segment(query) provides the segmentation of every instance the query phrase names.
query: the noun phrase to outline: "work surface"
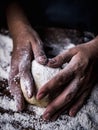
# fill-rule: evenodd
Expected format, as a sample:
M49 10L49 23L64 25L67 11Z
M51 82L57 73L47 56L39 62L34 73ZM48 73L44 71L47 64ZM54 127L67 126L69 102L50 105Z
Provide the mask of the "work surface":
M11 38L9 38L8 34L1 33L0 36L0 130L98 130L98 85L96 85L92 92L90 97L87 102L87 104L83 106L83 107L77 115L77 116L73 118L68 116L67 114L64 114L59 117L56 121L52 122L47 122L42 120L41 116L44 110L41 108L35 107L31 105L27 104L26 108L23 112L17 113L19 112L14 112L15 108L14 103L15 105L15 103L10 94L8 90L9 88L7 81L8 77L9 77L10 63L12 48L12 42ZM52 57L67 49L71 47L74 47L74 43L76 45L90 40L95 37L92 33L86 32L81 32L74 30L60 29L56 29L53 28L45 30L39 29L39 31L40 35L45 45L45 50L48 56L48 57Z

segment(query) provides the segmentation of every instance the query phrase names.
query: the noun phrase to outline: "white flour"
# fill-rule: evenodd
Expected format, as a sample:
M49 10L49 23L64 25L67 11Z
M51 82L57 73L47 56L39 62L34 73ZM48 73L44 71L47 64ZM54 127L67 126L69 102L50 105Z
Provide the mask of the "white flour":
M73 118L65 114L61 115L56 121L52 122L46 122L42 120L41 116L44 110L44 109L32 106L33 105L26 105L26 110L22 112L18 113L19 112L14 112L15 108L14 104L16 103L9 97L9 96L1 94L2 92L0 94L0 130L98 130L98 85L96 85L86 105L84 105L82 109L78 112L77 116ZM11 58L10 53L12 50L12 41L9 37L1 35L0 36L0 79L4 78L7 79L8 79L9 75L10 65L10 60Z
M8 75L10 68L10 64L9 66L11 57L10 54L11 52L13 47L11 38L7 37L3 35L0 35L0 77L5 77L3 78L8 79Z

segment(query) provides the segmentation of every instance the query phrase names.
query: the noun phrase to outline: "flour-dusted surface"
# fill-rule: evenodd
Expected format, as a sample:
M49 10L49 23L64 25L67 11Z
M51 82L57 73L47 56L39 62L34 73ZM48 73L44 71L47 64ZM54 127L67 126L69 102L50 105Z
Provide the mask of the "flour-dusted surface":
M96 85L90 97L87 102L87 104L83 106L83 107L80 111L75 118L70 117L66 114L61 115L56 121L52 122L46 122L42 120L41 116L43 112L45 109L33 106L28 104L27 103L26 108L23 112L17 113L19 112L14 112L15 108L14 103L15 105L15 103L10 94L8 90L9 88L7 82L7 80L9 76L10 63L12 47L12 41L9 37L2 35L0 35L0 130L98 130L98 85ZM51 29L47 31L47 37L45 37L45 47L46 53L48 49L49 58L50 57L59 53L67 47L69 46L73 47L74 45L68 43L75 43L75 44L83 42L89 40L89 38L93 38L93 34L87 32L81 35L81 33L73 30L67 31L69 30L63 30L59 29L56 31L53 29ZM61 43L59 44L54 44L56 43ZM52 52L52 56L51 54L50 52ZM50 35L51 33L52 35L52 36Z

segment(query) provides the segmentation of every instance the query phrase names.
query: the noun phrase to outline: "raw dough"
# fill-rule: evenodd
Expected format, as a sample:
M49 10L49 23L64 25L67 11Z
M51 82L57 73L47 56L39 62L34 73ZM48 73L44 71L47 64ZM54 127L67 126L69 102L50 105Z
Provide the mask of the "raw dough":
M36 87L37 87L37 90L40 88L51 79L54 77L52 76L55 76L60 70L60 68L52 68L45 66L42 65L38 63L34 60L32 63L32 72ZM49 102L49 100L48 96L47 96L41 100L37 100L33 95L33 97L29 99L26 95L25 93L24 86L25 85L23 81L21 80L20 79L21 87L21 88L23 92L24 96L28 103L29 102L31 104L32 104L42 107L46 107Z

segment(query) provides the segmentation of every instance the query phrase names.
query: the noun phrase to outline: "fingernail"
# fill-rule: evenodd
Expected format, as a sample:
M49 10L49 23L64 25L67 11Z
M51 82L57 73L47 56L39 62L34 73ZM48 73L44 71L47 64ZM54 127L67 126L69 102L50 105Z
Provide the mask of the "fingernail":
M73 117L76 115L76 111L74 110L73 110L69 112L69 114L72 118Z
M41 56L39 56L38 59L38 61L43 61L45 59Z
M33 94L29 91L27 91L28 98L31 98Z
M37 61L43 64L46 64L47 63L47 59L46 56L39 56L37 59Z
M50 118L50 113L47 113L43 116L44 120L49 120Z
M51 59L50 61L49 59L49 64L53 64L57 61L55 59Z
M37 97L38 101L39 100L45 95L42 93L40 93Z

